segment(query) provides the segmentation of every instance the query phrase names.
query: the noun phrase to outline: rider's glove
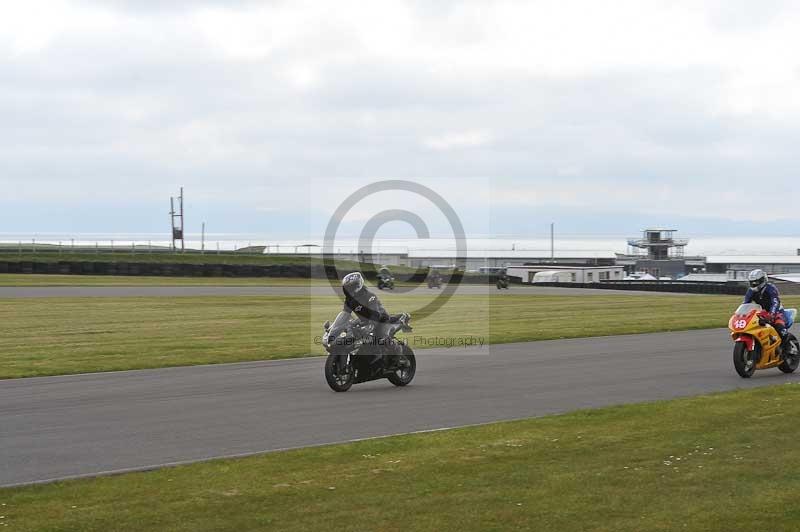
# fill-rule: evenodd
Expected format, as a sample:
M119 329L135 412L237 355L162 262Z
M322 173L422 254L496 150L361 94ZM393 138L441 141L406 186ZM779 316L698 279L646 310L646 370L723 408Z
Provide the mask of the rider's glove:
M390 321L391 323L406 322L410 319L410 314L404 312L404 313L399 314L397 315L391 316Z

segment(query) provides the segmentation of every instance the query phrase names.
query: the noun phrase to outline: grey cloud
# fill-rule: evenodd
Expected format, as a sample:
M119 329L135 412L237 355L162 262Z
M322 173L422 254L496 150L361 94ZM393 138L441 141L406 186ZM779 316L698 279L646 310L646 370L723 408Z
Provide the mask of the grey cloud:
M173 32L168 39L146 39L137 33L63 38L44 51L16 59L0 57L0 150L6 183L13 189L14 182L39 182L42 196L67 197L76 189L103 195L158 197L182 182L204 198L216 194L247 205L264 184L284 183L287 188L319 178L491 178L502 186L519 187L556 180L564 172L576 174L576 178L613 184L651 182L683 187L700 178L713 186L744 189L766 178L777 187L794 184L796 123L777 123L764 116L731 116L715 110L726 73L712 69L631 69L574 76L536 76L515 71L487 73L478 69L421 68L365 53L342 62L314 62L307 51L309 43L297 43L260 59L230 60L182 25L172 12L159 14L161 23ZM491 133L490 142L477 146L436 151L425 140L475 130ZM317 71L320 83L299 89L286 80L286 70L307 60ZM162 8L146 2L118 2L117 8L158 12ZM336 31L315 37L313 48L332 46L338 38ZM197 7L195 2L178 2L171 9ZM436 8L436 17L447 17L447 8ZM615 207L622 216L631 206L619 205ZM744 160L728 154L749 152Z
M139 14L150 14L157 15L167 12L178 12L207 7L230 8L238 8L256 5L270 5L283 4L286 0L79 0L80 4L127 11Z

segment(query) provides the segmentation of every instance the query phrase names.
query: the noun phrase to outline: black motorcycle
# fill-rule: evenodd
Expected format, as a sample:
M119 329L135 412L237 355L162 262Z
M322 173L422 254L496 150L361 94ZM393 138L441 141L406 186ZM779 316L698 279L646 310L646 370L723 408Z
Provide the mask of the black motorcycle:
M377 287L381 290L387 290L385 289L394 290L394 278L390 276L383 276L379 275L377 281Z
M352 319L348 312L340 312L332 325L329 321L324 324L324 334L321 342L329 354L325 363L325 378L331 389L337 392L345 392L354 384L385 378L397 386L405 386L411 382L415 374L416 362L413 350L406 344L401 342L402 355L385 355L384 339L376 338L374 333L375 323L365 320ZM412 329L409 325L410 316L404 313L398 322L392 325L388 336L394 341L395 334L400 331L411 333Z
M504 276L499 276L496 282L496 286L498 290L503 289L508 289L509 287L509 281L508 276L502 275Z
M442 276L437 272L433 272L428 276L427 281L427 285L429 289L437 288L441 288L442 282Z
M384 290L388 289L393 290L395 286L394 279L387 267L382 267L379 271L377 275L377 286L380 290Z

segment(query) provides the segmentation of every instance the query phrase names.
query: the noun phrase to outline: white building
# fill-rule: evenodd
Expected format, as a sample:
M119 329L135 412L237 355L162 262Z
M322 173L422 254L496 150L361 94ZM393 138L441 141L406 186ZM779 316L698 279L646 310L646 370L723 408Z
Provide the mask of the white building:
M767 256L751 255L753 256L707 256L706 261L706 268L709 273L726 273L729 280L745 280L748 272L755 269L765 270L769 274L785 274L800 273L800 255Z
M605 281L621 281L624 276L624 266L562 266L551 264L541 264L539 265L508 265L507 274L512 277L520 278L523 283L591 283Z

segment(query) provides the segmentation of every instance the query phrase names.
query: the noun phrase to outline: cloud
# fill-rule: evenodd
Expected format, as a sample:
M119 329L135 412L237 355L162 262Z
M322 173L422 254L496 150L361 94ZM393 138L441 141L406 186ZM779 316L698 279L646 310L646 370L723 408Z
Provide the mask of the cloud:
M434 150L449 150L453 149L478 147L486 145L492 142L493 136L490 131L480 130L468 130L466 131L445 133L445 134L426 138L423 142L425 146Z
M22 213L7 221L23 232L32 219L23 214L34 204L75 206L75 217L87 216L84 206L121 199L136 205L159 204L182 184L193 197L221 205L215 226L247 223L230 212L267 212L272 226L293 230L298 218L279 215L288 211L324 220L325 208L310 214L310 196L333 201L354 184L385 178L415 179L431 185L442 184L466 210L485 200L485 189L474 182L493 182L495 209L529 206L569 215L591 209L623 221L634 214L715 219L799 219L788 203L765 212L750 202L754 183L782 193L796 189L796 139L800 133L800 71L793 52L800 47L800 8L794 3L624 1L612 3L547 1L445 2L183 1L171 2L34 1L5 6L0 22L0 156L2 163L0 208Z

